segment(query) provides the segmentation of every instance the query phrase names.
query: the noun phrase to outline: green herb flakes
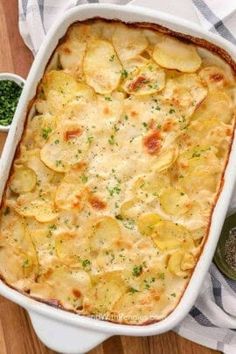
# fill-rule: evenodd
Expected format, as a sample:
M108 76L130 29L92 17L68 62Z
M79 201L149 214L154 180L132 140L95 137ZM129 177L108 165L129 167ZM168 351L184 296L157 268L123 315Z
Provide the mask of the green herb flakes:
M49 127L47 128L43 128L42 131L42 136L46 141L48 139L49 135L52 131L53 130Z
M132 275L136 277L140 276L143 270L143 269L142 265L137 265L139 266L134 266L134 267L132 271Z
M20 96L23 88L14 82L9 80L1 80L0 83L0 125L5 126L7 126L11 124Z

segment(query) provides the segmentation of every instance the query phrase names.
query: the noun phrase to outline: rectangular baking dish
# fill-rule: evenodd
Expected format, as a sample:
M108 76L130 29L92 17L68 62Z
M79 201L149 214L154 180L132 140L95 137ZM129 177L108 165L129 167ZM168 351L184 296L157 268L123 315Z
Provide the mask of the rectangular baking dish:
M236 142L234 138L225 174L223 187L213 213L209 234L202 253L193 273L192 277L181 300L173 312L165 319L157 323L141 326L117 324L99 320L95 318L84 317L61 310L27 297L12 289L0 280L0 294L20 305L28 311L34 328L40 339L49 347L56 351L77 354L87 352L110 336L115 335L147 336L163 333L175 327L188 313L196 299L205 276L212 260L220 233L227 211L236 178ZM172 30L206 40L222 48L235 60L236 56L236 49L227 41L203 30L196 25L182 19L179 19L167 14L139 7L110 5L106 4L100 5L93 4L89 5L82 5L68 11L57 22L49 32L34 61L24 88L3 152L0 162L1 177L0 182L0 198L1 198L17 145L20 140L23 130L28 106L36 91L37 85L41 78L49 59L59 40L65 33L68 27L73 23L95 17L101 17L107 19L116 19L127 22L144 22L162 25Z

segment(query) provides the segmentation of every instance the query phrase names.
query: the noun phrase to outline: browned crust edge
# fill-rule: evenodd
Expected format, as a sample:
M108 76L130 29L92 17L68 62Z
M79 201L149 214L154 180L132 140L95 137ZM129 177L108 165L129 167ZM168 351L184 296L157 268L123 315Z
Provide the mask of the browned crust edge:
M13 168L13 164L15 160L19 155L20 151L20 145L25 134L25 128L28 121L30 112L36 100L37 94L39 93L41 84L46 71L54 54L59 46L66 41L69 32L73 26L81 24L90 24L97 20L101 20L105 22L114 23L123 23L132 28L134 27L153 30L163 34L167 34L184 42L190 44L194 44L210 51L217 55L229 65L236 76L236 62L226 50L202 38L196 37L176 31L161 25L147 22L127 22L116 19L110 20L100 17L95 17L90 19L82 21L76 21L69 26L64 36L59 40L48 61L45 67L44 73L37 86L35 95L30 101L27 106L26 115L23 132L20 140L17 145L16 149L9 173L8 179L7 179L3 193L3 197L0 201L0 208L4 208L6 191ZM92 314L90 315L79 314L78 312L64 308L61 304L56 304L52 301L39 298L34 296L30 296L27 292L17 289L7 282L0 273L0 279L10 288L30 298L58 309L85 317L96 318L103 321L111 323L120 324L127 326L134 326L138 327L153 324L161 321L168 317L177 307L183 296L187 288L192 277L192 275L198 263L209 236L209 233L212 221L212 216L216 205L224 185L224 181L225 171L227 167L232 149L232 145L234 140L236 124L236 119L234 125L233 134L232 134L227 156L219 184L219 188L212 207L207 229L206 235L201 244L201 248L198 257L198 259L179 300L174 309L169 312L163 319L159 320L152 319L140 324L131 324L120 321L112 321L101 319Z

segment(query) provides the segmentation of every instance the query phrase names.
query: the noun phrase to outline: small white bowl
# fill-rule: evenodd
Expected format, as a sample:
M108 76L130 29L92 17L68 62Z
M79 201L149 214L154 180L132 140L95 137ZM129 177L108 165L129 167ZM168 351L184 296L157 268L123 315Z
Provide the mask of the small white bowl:
M17 75L12 73L0 73L0 81L3 80L8 80L13 81L17 84L23 88L23 87L25 83L25 79L20 76ZM10 125L6 126L4 126L0 124L0 132L8 132L10 127ZM14 120L14 117L13 118Z

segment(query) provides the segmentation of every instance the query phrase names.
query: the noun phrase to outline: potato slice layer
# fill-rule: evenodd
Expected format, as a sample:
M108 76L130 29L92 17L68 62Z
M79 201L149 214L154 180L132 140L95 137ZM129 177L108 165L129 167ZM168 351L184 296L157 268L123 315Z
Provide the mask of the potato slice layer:
M163 38L155 45L153 53L153 59L161 66L168 69L175 69L184 72L189 73L194 72L198 70L201 64L201 58L198 53L196 49L193 45L184 43L178 40L171 37L163 36Z
M103 94L108 94L112 92L118 85L120 80L122 67L117 56L113 47L108 41L100 40L91 40L88 44L87 49L84 60L83 66L86 79L87 83L98 93Z
M34 188L36 184L37 181L37 177L35 173L32 169L25 167L21 166L23 167L16 167L13 175L10 182L10 187L13 192L18 194L22 193L31 192Z
M152 234L154 230L156 224L160 222L162 220L160 216L158 214L152 213L147 213L140 215L140 216L137 223L139 231L142 234L148 236Z
M116 29L113 35L112 40L114 46L116 51L118 54L119 58L123 64L128 60L135 57L140 54L147 48L148 44L148 42L144 34L136 29L130 28L121 24L120 24Z
M128 79L124 81L123 87L126 92L130 94L137 95L143 95L152 94L156 92L160 91L164 88L165 82L165 74L164 70L160 68L153 62L149 62L144 66L130 73Z
M166 221L161 221L154 227L154 231L151 236L153 240L157 246L160 250L170 250L178 248L190 248L195 246L191 237L191 233L184 227L182 225L173 223L174 222Z
M178 189L171 187L170 187L164 191L161 195L160 199L160 203L162 207L167 214L175 215L177 216L186 213L189 209L190 200L189 199L187 195L182 191Z
M118 240L120 238L121 234L120 228L118 223L114 218L105 216L99 220L92 226L92 230L89 238L91 244L91 248L96 250L105 249L113 249L114 246L114 242Z

